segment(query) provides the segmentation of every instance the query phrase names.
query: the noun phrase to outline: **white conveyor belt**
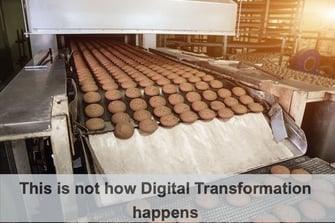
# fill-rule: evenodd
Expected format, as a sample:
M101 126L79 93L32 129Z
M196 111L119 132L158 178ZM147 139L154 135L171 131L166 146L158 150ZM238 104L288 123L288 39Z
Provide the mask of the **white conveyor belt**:
M228 121L224 121L217 119L207 122L199 120L192 124L179 124L172 128L159 127L157 131L151 135L142 135L136 128L134 136L127 140L121 140L115 137L112 132L88 136L92 154L97 166L102 173L113 174L211 174L236 173L264 166L284 160L290 159L297 155L302 155L294 146L287 141L278 143L273 140L272 132L267 120L262 113L256 114L252 113L240 116L235 116Z

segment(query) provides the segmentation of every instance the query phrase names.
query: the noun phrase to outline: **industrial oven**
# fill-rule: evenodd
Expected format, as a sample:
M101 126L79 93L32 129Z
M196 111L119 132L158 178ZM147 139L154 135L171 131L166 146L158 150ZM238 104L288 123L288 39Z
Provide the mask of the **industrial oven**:
M14 104L9 95L19 95L25 91L37 93L15 97L16 106L9 106L2 114L1 139L8 145L12 144L17 145L17 139L50 136L57 172L69 172L72 167L71 156L74 152L73 143L73 130L83 136L92 156L95 171L102 173L117 173L137 171L150 173L154 170L158 170L155 166L164 163L168 164L160 170L165 173L182 169L187 173L218 172L243 172L305 155L307 147L305 135L300 127L304 109L294 109L294 103L299 100L300 91L276 90L282 85L271 79L268 74L233 61L213 60L204 56L194 55L177 50L156 47L156 34L185 34L234 35L236 19L237 5L232 1L149 1L138 3L131 1L100 1L93 5L90 1L80 1L62 2L30 0L22 2L26 20L27 35L30 35L35 58L27 65L1 94L3 103ZM135 128L135 136L127 140L117 139L113 133L115 125L110 121L112 113L108 112L108 103L100 84L98 91L103 98L101 104L106 112L103 117L106 127L97 131L87 130L85 123L87 119L84 111L83 92L79 85L77 68L75 62L76 55L80 55L81 59L87 62L87 55L100 65L105 59L114 64L113 57L131 59L135 56L141 55L148 69L152 69L154 65L163 65L152 58L162 59L178 68L202 72L222 82L226 88L243 87L254 100L263 104L265 109L263 113L238 115L229 121L224 120L200 121L190 125L182 123L173 128L159 128L155 134L142 137L138 129L138 122L133 120L132 124ZM65 79L70 77L74 90L74 98L69 105L67 100ZM42 63L42 49L50 49L53 63ZM128 157L134 147L150 148L140 156ZM251 152L246 156L228 156L231 147L237 153ZM62 129L52 123L53 118L63 117ZM214 169L205 167L209 159L214 159L216 164ZM123 100L128 104L130 99L125 97L125 88L121 88ZM142 99L148 100L144 93L144 86L139 86ZM18 92L16 85L23 85L27 82L34 84L19 88L23 91ZM60 141L58 135L53 136L55 132L65 137L61 145L57 145ZM29 108L24 116L15 113ZM263 131L254 131L255 126L264 127ZM59 105L63 105L61 111L53 112ZM147 157L151 157L152 164L148 165ZM162 97L162 85L158 85ZM164 152L156 152L159 146ZM45 117L37 114L42 110ZM119 154L120 157L114 156L105 154ZM185 96L184 92L177 90L181 95ZM92 73L93 67L87 66ZM115 41L106 41L112 37ZM131 69L140 69L132 65ZM116 67L124 72L123 67ZM212 149L203 150L204 146ZM287 96L292 103L286 101ZM44 107L40 104L45 100ZM172 153L171 157L165 155ZM101 50L106 47L106 52ZM56 154L61 153L61 158Z

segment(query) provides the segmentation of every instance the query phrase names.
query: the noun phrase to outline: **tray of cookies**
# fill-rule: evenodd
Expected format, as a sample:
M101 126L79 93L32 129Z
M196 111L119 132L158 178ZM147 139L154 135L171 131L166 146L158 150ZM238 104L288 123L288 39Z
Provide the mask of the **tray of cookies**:
M119 139L129 139L134 133L135 128L145 135L151 134L161 127L172 128L180 123L193 123L197 120L209 121L215 119L229 120L235 115L243 115L250 112L255 113L264 112L264 105L256 101L245 89L230 82L218 79L214 75L172 60L125 45L104 40L95 40L79 41L71 40L70 47L73 52L74 64L81 96L79 98L80 103L79 123L87 129L87 134L97 134L112 131Z

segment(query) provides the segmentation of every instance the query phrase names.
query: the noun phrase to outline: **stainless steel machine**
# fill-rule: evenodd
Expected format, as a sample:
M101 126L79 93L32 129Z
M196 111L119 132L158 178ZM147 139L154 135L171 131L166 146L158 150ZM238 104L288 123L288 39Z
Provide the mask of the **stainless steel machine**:
M228 0L222 1L155 1L151 0L143 1L135 1L101 0L94 2L88 0L82 1L55 1L22 0L26 29L26 35L30 35L32 51L34 58L0 94L0 100L3 105L0 120L0 138L7 150L13 152L13 161L17 164L12 170L19 173L31 173L25 140L29 138L49 138L52 144L53 160L55 164L57 173L72 173L72 156L74 152L72 139L68 100L66 94L66 71L64 58L69 55L59 51L65 39L60 35L71 34L122 34L125 42L129 40L129 34L136 34L136 44L146 48L155 47L156 43L156 33L187 33L192 34L199 33L229 35L233 35L235 27L236 5L233 1ZM48 63L42 60L47 49L51 49L53 60Z
M195 55L177 50L156 47L156 34L179 34L234 35L237 7L236 3L231 0L95 0L52 1L48 0L22 0L27 26L26 34L30 36L35 57L0 94L1 109L0 116L0 141L4 141L7 149L12 151L17 173L30 173L29 159L26 149L26 139L48 137L51 143L56 174L72 173L74 165L73 156L76 151L74 141L80 142L83 148L83 160L88 165L87 173L116 174L214 174L237 173L269 173L270 166L279 163L291 168L303 168L312 173L318 174L335 172L330 164L318 158L311 158L304 156L307 151L307 142L304 132L300 129L306 101L333 96L326 91L322 91L317 88L315 94L282 85L278 80L248 65L234 61L213 60L203 55ZM108 111L104 117L105 128L95 131L89 131L85 126L85 117L82 99L83 93L79 86L74 54L83 55L84 64L88 65L88 58L84 56L84 51L107 72L101 61L106 61L124 72L126 68L116 64L110 57L115 57L122 62L134 61L133 57L140 55L147 68L160 67L155 61L162 58L177 67L181 67L208 74L229 88L240 86L247 90L253 99L263 104L265 108L264 112L236 115L228 121L216 118L210 121L199 120L191 124L180 123L172 128L159 126L155 134L145 135L139 131L137 123L133 122L135 128L134 134L130 139L124 140L115 137L114 128ZM69 103L67 90L70 86L66 84L69 77L74 87L74 99ZM53 53L49 63L44 60L45 50L50 48ZM75 50L71 45L71 41L86 46ZM103 99L101 105L107 110L107 105ZM119 42L111 41L116 34ZM88 66L89 73L93 73L93 67ZM139 69L135 66L127 65L132 69ZM100 87L97 91L103 95L103 91ZM305 103L296 108L300 101ZM143 86L141 89L143 100Z

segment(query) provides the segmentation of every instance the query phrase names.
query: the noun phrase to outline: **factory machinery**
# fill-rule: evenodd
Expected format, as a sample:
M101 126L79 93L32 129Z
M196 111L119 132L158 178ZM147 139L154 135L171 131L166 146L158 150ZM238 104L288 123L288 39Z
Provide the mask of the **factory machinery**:
M146 0L144 2L100 0L92 5L90 1L59 1L55 4L48 1L29 0L23 2L33 49L35 56L0 94L1 107L0 120L0 138L13 163L12 172L25 173L34 172L32 160L44 160L41 165L47 169L50 162L54 165L56 173L71 173L79 166L83 167L85 173L120 174L185 174L264 173L268 173L271 166L280 162L290 168L303 168L311 173L335 173L329 162L335 162L326 150L328 162L321 159L305 156L308 151L306 135L300 126L312 124L319 117L307 118L308 103L315 102L330 103L334 98L334 90L330 85L322 86L323 80L308 84L281 78L244 60L237 61L215 60L203 55L165 48L156 48L156 33L223 35L234 35L237 6L233 1L171 1ZM321 110L328 110L330 105L323 105ZM328 146L331 139L322 137ZM326 113L322 122L326 122L329 117ZM52 161L44 162L49 157L52 152ZM306 117L310 122L302 123ZM80 166L76 161L80 156ZM46 52L39 49L50 49ZM162 12L158 16L155 11Z

